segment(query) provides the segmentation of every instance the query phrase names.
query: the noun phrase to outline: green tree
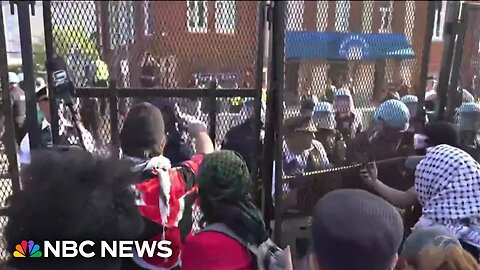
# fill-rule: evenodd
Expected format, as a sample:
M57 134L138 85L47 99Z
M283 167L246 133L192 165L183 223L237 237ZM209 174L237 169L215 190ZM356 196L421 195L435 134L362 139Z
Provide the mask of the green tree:
M54 26L53 31L54 46L56 51L59 55L69 55L72 48L76 48L78 52L92 59L95 59L99 57L99 54L96 42L95 41L85 27L77 23L72 25L66 26Z

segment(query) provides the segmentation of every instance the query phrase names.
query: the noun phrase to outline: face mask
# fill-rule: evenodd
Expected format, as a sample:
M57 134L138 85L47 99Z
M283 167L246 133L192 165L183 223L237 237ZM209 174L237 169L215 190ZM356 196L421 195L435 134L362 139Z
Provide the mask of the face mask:
M428 145L426 141L428 140L428 137L426 135L420 134L414 134L414 149L417 150L424 149L428 147Z

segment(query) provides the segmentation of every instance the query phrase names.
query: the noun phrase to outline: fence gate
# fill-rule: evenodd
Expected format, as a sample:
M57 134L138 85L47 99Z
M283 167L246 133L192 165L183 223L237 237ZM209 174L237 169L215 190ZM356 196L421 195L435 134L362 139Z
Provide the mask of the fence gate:
M428 67L429 53L434 21L434 5L427 2L407 1L281 1L274 3L273 18L273 43L272 88L270 93L275 93L276 99L270 105L278 117L270 117L266 122L274 124L275 134L268 134L275 139L275 163L273 175L275 182L275 239L282 245L291 245L298 256L305 255L306 240L310 239L308 230L314 205L321 196L330 190L343 187L362 188L359 182L358 167L354 164L349 164L341 159L336 160L326 147L330 164L334 166L306 176L296 177L296 173L289 170L293 163L307 164L307 160L290 154L293 138L284 140L289 129L282 122L296 116L312 114L312 108L308 109L308 104L304 100L312 100L316 103L323 101L332 103L333 94L346 96L345 103L338 103L337 109L347 106L354 110L350 124L357 127L343 132L343 127L336 122L336 127L345 141L352 139L360 130L368 130L374 108L383 101L395 90L402 96L409 94L418 96L418 116L422 115L423 104ZM317 123L317 128L327 130L335 125L334 118L324 118L331 120L324 123ZM350 107L348 92L350 92L352 103ZM306 106L306 110L300 111L302 104ZM329 145L328 140L322 145Z

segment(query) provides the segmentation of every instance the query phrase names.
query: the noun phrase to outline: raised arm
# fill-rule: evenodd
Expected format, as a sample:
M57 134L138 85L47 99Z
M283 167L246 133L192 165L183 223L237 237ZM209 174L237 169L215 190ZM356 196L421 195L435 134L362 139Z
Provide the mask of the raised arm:
M370 163L369 168L365 168L361 170L361 177L365 184L374 190L382 197L396 207L404 209L405 208L413 206L417 201L417 196L414 187L412 187L406 191L401 191L390 187L381 182L378 178L378 171L375 163Z

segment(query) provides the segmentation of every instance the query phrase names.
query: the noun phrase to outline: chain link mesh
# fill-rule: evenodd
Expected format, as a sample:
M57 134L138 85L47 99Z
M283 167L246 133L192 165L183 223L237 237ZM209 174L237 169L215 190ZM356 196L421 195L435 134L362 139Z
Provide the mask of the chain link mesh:
M8 142L4 140L5 126L5 118L2 112L0 115L0 208L5 207L7 198L12 194L12 180L9 174L9 160L7 155L5 151L5 144L13 142ZM0 215L0 260L4 260L8 258L9 254L6 252L4 240L3 235L3 229L7 222L7 217ZM3 111L3 99L0 103L0 108L1 106ZM2 93L3 89L2 90L0 86L0 93ZM1 86L1 80L0 83Z
M345 1L288 1L286 5L285 52L284 134L283 151L283 176L291 185L283 185L282 197L287 209L309 214L317 200L327 191L332 189L324 184L318 184L307 188L293 188L292 184L298 175L321 170L329 177L334 177L337 185L346 185L344 177L355 177L349 171L355 171L358 175L358 170L351 167L354 163L345 160L345 153L349 151L350 142L363 132L370 129L375 108L385 100L422 92L416 89L421 79L419 75L426 32L426 21L428 10L428 3L413 1L365 1L361 2ZM314 141L309 147L302 148L301 140L309 141L297 131L311 131L315 130ZM296 117L313 115L313 123L308 123ZM351 111L348 122L340 117L344 111ZM406 43L405 48L395 49L390 46L401 42ZM389 52L373 58L373 50ZM323 176L318 176L315 182L325 183ZM307 149L299 154L295 154L295 148ZM370 152L370 146L362 145L366 152ZM296 168L302 168L302 174Z
M97 59L101 59L108 67L109 79L115 79L117 87L154 88L172 89L183 88L204 88L210 80L217 82L219 88L253 88L256 78L258 11L259 2L221 1L84 1L80 2L64 1L52 1L53 40L55 52L64 57L73 74L76 86L90 87L95 86L106 87L98 84L95 72L98 68ZM94 138L96 145L105 147L111 143L110 132L110 116L108 103L101 99L81 98L80 107L83 122ZM227 100L218 100L217 111L216 145L220 146L224 135L231 126L238 124L237 115L245 99L239 98L231 98ZM119 126L121 130L124 117L133 102L129 99L119 101ZM221 113L227 103L236 108ZM208 124L207 110L204 109L204 122ZM152 83L145 83L145 76L151 78Z

